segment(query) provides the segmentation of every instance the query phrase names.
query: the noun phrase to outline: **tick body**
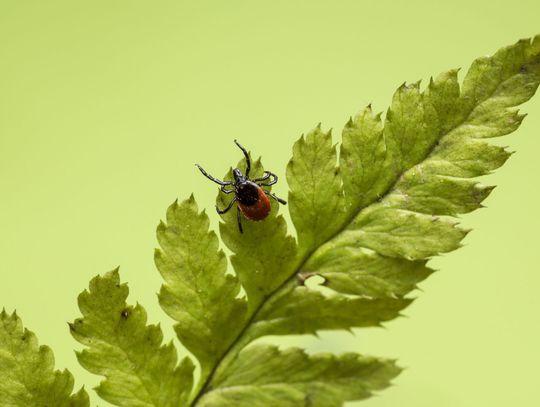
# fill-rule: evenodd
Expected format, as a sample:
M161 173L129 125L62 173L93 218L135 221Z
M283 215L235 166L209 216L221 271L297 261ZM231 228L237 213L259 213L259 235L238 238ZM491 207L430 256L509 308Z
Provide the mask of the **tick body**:
M253 182L247 180L245 183L239 186L236 195L239 209L247 219L256 221L261 220L267 217L271 209L270 201L265 192L262 188Z
M224 209L215 208L218 214L222 214L228 212L237 202L237 220L240 233L243 233L241 218L242 214L246 218L253 221L257 221L265 219L270 212L271 208L269 197L274 199L281 204L285 205L286 201L263 189L264 186L270 186L276 183L278 179L276 175L266 170L262 178L250 179L249 176L251 165L250 158L246 150L235 139L235 142L242 151L246 160L246 174L244 175L239 168L234 168L233 173L234 181L222 181L208 174L203 168L196 164L203 175L219 185L222 192L226 194L230 194L234 193L234 197Z

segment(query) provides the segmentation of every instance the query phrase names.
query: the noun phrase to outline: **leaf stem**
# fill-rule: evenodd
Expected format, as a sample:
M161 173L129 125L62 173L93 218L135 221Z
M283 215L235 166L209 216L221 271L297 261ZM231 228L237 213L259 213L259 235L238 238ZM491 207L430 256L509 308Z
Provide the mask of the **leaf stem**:
M256 318L258 314L267 302L270 299L291 281L306 263L318 247L312 250L303 257L302 260L297 261L300 265L293 267L294 271L289 278L288 278L273 291L263 298L261 302L254 308L251 314L246 320L245 324L236 337L218 360L205 379L202 383L198 385L195 396L190 404L191 407L194 407L199 400L207 391L218 369L228 365L229 360L232 355L236 355L244 347L244 342L242 339ZM338 232L325 241L323 244L335 237L340 232ZM239 348L238 352L232 352Z

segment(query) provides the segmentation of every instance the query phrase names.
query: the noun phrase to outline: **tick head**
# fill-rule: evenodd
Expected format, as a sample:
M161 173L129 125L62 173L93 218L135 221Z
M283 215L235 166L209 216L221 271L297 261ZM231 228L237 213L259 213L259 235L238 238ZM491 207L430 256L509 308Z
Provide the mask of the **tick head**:
M239 168L235 168L233 171L233 173L234 179L236 183L240 182L244 180L244 177L240 169Z

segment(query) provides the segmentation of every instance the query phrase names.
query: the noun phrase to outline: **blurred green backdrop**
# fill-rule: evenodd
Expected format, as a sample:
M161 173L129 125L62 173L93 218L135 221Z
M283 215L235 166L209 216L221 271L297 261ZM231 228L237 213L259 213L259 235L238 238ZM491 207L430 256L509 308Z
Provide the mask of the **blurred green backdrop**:
M26 325L54 350L58 368L68 367L76 376L76 385L94 386L99 380L79 368L72 349L80 348L69 335L66 322L78 316L76 297L91 277L120 265L122 278L130 283L132 302L139 301L148 309L150 322L162 322L168 339L174 337L168 320L155 301L161 281L153 265L156 226L170 202L194 192L201 206L209 211L214 227L218 221L213 209L216 188L201 176L192 163L199 162L218 176L241 157L232 140L237 137L283 179L293 140L319 123L334 130L335 141L348 117L372 101L375 110L386 110L394 89L405 80L415 81L454 67L466 67L474 58L540 32L538 0L372 1L181 1L175 0L137 1L0 0L0 306L17 310ZM505 167L486 181L500 185L485 203L489 208L465 217L463 224L476 230L467 237L464 248L432 262L439 271L424 283L406 317L387 324L386 329L360 330L354 335L325 333L321 338L290 338L285 343L307 345L310 350L354 351L398 358L407 369L393 387L361 405L376 407L412 406L417 407L540 406L537 380L540 361L539 239L540 95L523 109L531 114L518 132L502 141L517 151ZM286 196L286 181L276 187L277 194ZM93 405L108 405L93 395Z

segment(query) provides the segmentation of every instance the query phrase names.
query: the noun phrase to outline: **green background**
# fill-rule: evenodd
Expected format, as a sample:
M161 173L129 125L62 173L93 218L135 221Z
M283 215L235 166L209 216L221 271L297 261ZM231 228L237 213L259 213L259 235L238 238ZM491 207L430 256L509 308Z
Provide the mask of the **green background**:
M270 1L58 1L0 0L0 306L17 310L26 325L55 351L57 366L75 373L77 386L93 387L99 380L79 368L72 349L80 347L70 336L66 322L78 316L75 298L93 276L121 265L121 277L130 283L132 302L139 301L147 308L151 322L162 322L167 339L174 337L169 320L157 306L156 295L161 282L152 262L156 226L170 202L194 192L200 205L208 210L214 227L218 222L212 206L217 189L192 166L196 160L218 176L241 157L232 141L235 137L263 159L267 167L283 177L274 191L286 197L284 170L294 140L321 121L324 129L334 128L335 141L348 117L372 101L375 110L385 110L395 89L405 80L415 81L454 67L466 68L472 60L519 39L540 33L538 0L500 1ZM488 208L464 217L463 225L474 228L462 249L431 262L439 271L423 284L417 300L406 312L407 317L388 323L385 329L356 330L356 335L324 333L321 340L311 337L286 339L285 344L304 344L311 350L354 351L397 358L407 368L393 387L360 405L382 407L539 406L538 369L540 362L539 238L540 96L523 109L530 114L518 132L500 141L517 151L505 167L486 181L499 186L485 203ZM93 405L106 406L92 393Z

